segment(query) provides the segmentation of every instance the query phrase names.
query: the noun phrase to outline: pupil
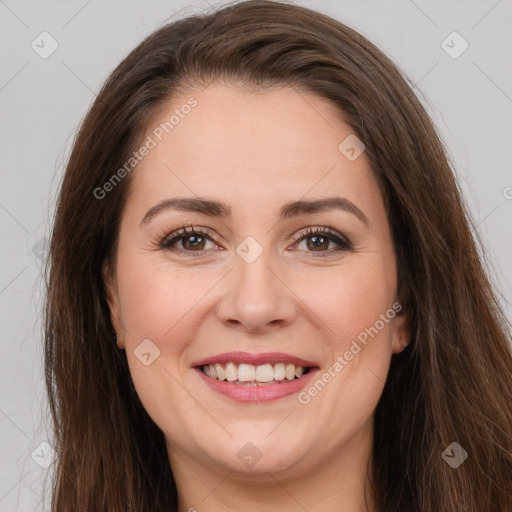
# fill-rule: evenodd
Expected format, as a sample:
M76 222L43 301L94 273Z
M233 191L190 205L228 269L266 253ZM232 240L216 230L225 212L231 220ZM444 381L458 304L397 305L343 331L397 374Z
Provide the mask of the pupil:
M193 247L197 248L201 243L201 238L203 237L199 236L192 235L188 237L187 238L187 239L190 245ZM193 240L192 241L192 242L189 241Z
M312 236L309 238L313 241L311 245L313 246L311 247L317 248L321 246L323 244L325 244L325 237L314 235L316 236Z

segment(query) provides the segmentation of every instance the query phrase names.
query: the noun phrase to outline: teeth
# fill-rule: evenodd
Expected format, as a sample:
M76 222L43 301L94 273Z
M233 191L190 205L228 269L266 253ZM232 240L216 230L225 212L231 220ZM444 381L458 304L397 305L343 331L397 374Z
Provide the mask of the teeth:
M238 376L237 366L233 363L228 363L226 366L225 376L227 381L232 382L236 380L237 380Z
M256 369L256 381L264 383L264 382L268 382L274 380L274 370L272 365L270 364L264 364L266 365L257 366Z
M257 366L243 363L239 365L231 362L224 365L217 363L213 365L206 365L202 367L203 372L210 377L219 380L225 380L242 385L257 385L256 383L266 384L275 381L292 380L302 377L306 371L305 367L292 364L278 363L274 365L270 364L265 364Z
M213 367L214 368L216 372L216 376L213 378L217 378L220 380L224 380L225 378L225 371L221 365L219 364L215 364ZM210 369L212 369L212 364L211 366L210 364Z
M256 378L256 373L255 368L253 365L247 364L240 364L238 368L238 380L242 382L254 381Z
M285 370L285 364L281 363L278 363L274 365L274 376L275 380L284 380L286 375Z

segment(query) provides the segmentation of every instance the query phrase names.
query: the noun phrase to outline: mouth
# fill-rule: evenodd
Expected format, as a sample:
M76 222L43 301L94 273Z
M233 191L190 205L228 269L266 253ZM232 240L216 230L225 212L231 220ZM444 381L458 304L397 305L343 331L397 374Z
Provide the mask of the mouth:
M218 393L239 402L256 402L274 400L296 393L310 382L314 375L320 368L316 363L282 353L250 354L243 352L230 352L196 362L193 366L202 380L209 388Z
M225 364L218 363L206 365L202 365L198 368L209 378L220 381L226 381L236 385L249 387L260 386L280 385L284 383L303 378L313 367L297 365L290 363L283 363L255 365L245 363L237 364L233 362L229 362Z
M296 366L291 363L277 363L273 365L269 363L256 366L255 365L243 363L237 364L231 362L226 364L219 363L201 366L200 369L207 377L217 380L230 382L239 386L270 386L298 379L300 379L310 371L312 367L306 366Z

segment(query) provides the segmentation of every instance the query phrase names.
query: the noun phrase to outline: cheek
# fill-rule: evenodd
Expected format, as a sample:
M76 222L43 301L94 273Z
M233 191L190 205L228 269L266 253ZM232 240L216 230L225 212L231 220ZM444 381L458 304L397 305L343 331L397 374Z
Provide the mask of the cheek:
M180 369L180 357L190 343L190 335L198 321L195 315L199 309L195 308L203 295L212 285L202 283L204 277L194 276L166 264L150 262L151 258L146 255L126 254L118 266L118 282L125 333L125 349L131 376L136 390L144 407L156 424L163 428L168 424L168 410L183 411L190 398L184 390ZM151 344L147 344L144 352L150 353L147 367L139 358L143 340L150 340L158 348L158 353Z
M313 430L320 421L325 435L321 439L337 440L355 435L369 420L382 393L391 356L391 337L395 312L392 308L394 295L393 281L387 273L380 259L374 254L338 267L316 280L308 279L303 282L302 294L309 290L305 303L315 314L308 318L315 319L317 330L322 331L321 342L325 354L326 368L322 368L314 381L297 397L304 408L304 416Z
M394 311L392 307L394 298L394 283L376 257L371 257L363 264L351 265L333 270L332 274L316 281L316 293L312 292L313 282L304 281L304 290L309 289L309 295L305 302L314 313L310 318L316 318L318 330L322 332L322 343L330 364L338 364L332 371L336 376L332 379L333 385L331 389L336 389L347 403L356 408L364 404L373 404L381 393L392 353L392 340ZM322 283L322 294L317 286Z
M189 314L193 314L193 309L200 299L206 285L200 282L199 276L195 277L188 275L179 269L171 269L168 265L152 264L145 256L126 258L119 267L119 292L122 299L121 308L128 338L147 338L162 341L172 330L174 339L182 326L186 324L186 318Z
M337 338L333 342L338 345L340 350L344 349L346 341L354 339L367 328L374 325L377 320L392 306L394 295L394 284L392 279L386 275L386 269L379 262L377 256L370 256L367 260L330 269L322 275L316 274L308 278L306 274L301 279L299 295L314 313L319 323L319 328L324 331L327 339Z

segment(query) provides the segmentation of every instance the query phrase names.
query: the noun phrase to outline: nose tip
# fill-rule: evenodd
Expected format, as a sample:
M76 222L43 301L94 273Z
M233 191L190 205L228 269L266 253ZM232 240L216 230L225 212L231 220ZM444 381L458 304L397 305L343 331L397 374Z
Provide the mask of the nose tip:
M288 325L292 322L296 314L293 295L287 287L270 268L262 257L250 264L242 260L238 262L239 266L228 276L226 287L217 308L217 318L223 323L231 327L240 327L247 331L252 333L256 332L261 333Z

